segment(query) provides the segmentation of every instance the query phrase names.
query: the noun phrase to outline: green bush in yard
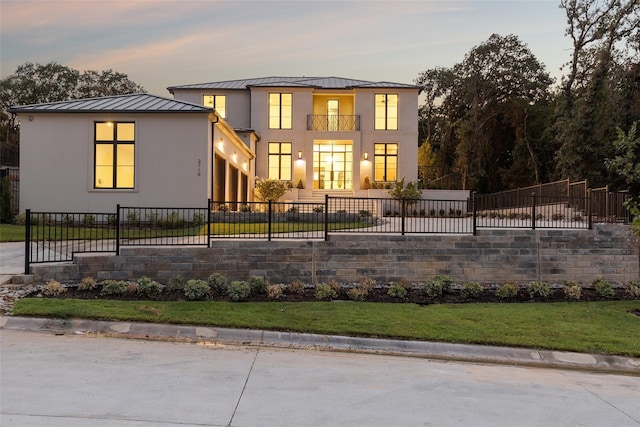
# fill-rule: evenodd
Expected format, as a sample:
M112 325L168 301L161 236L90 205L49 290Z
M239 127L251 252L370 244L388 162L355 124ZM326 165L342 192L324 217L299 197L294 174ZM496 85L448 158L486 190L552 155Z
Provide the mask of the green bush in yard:
M316 286L315 297L321 300L330 300L336 298L338 294L330 285L322 283Z
M453 281L450 277L443 275L438 275L434 278L426 281L424 285L423 284L423 289L426 295L431 298L438 298L445 294L450 292Z
M218 273L213 273L208 277L207 281L213 290L219 294L225 294L227 291L227 287L226 278L222 275Z
M184 294L186 299L192 301L201 300L205 300L209 295L211 288L207 282L203 280L196 279L192 279L187 281L184 287Z
M267 285L269 285L269 281L266 277L258 276L252 276L248 282L251 287L251 293L255 295L265 293Z
M518 286L514 283L506 283L497 289L495 293L498 298L506 300L511 299L516 297L518 293Z
M105 280L102 285L101 292L100 290L100 295L105 296L116 296L123 295L126 291L127 285L126 281L110 280Z
M608 299L613 297L615 293L614 291L613 284L605 279L601 278L597 278L592 282L592 286L598 295L602 298Z
M463 284L461 290L461 296L466 299L473 299L478 298L484 289L479 283L472 281Z
M397 298L404 298L406 297L408 293L408 289L400 284L398 283L392 283L389 288L387 293L392 297Z
M164 288L164 286L157 282L143 275L138 281L138 293L141 297L146 298L156 298L161 293Z
M231 282L227 290L227 295L229 296L230 300L235 302L247 300L251 294L252 288L249 282L245 281L236 280Z
M631 282L627 285L625 293L630 297L634 299L640 299L640 281L636 281L638 282Z
M537 299L535 298L543 299L547 299L551 294L552 290L550 284L542 281L530 281L527 286L527 290L531 299Z
M563 292L566 299L575 300L581 300L582 288L578 282L572 281L566 281L563 287Z

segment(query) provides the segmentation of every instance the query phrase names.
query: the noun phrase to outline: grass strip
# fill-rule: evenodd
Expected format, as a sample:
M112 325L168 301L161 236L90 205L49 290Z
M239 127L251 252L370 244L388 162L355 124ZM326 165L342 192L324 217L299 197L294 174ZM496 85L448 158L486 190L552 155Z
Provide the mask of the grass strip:
M428 305L351 302L263 302L259 303L132 301L61 299L26 298L16 301L14 315L65 318L76 318L200 325L327 334L493 345L620 355L640 357L640 318L630 312L640 309L640 301L503 304L450 304Z

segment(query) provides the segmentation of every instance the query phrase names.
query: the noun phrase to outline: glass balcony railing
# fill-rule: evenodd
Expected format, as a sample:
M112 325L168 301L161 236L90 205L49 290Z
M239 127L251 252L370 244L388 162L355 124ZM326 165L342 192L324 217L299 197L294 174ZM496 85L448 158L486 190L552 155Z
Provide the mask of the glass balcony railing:
M316 131L360 131L360 124L359 115L307 115L307 130Z

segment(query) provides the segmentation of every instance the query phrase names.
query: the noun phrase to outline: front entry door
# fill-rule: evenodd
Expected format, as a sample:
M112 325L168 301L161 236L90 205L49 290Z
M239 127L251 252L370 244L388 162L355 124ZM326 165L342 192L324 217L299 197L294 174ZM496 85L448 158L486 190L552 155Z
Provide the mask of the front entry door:
M314 146L313 162L314 170L314 189L335 190L352 190L352 165L353 157L351 141L315 141Z

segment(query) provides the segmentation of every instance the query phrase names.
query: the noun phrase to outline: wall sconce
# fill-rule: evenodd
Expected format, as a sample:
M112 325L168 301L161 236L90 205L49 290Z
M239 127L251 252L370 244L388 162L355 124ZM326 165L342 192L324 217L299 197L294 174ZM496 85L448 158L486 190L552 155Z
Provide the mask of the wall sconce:
M366 161L370 160L369 159L369 154L366 150L363 155L363 159Z
M298 160L301 160L302 158L302 151L298 151Z

